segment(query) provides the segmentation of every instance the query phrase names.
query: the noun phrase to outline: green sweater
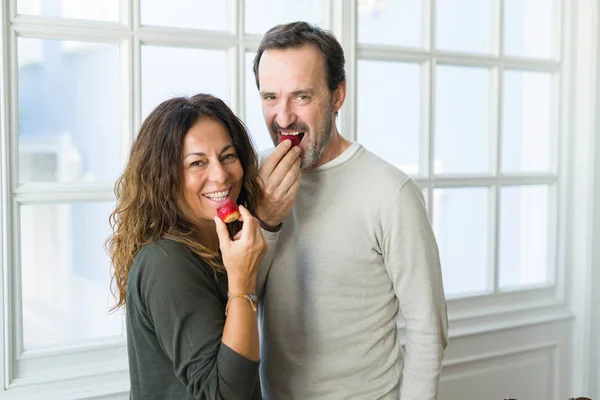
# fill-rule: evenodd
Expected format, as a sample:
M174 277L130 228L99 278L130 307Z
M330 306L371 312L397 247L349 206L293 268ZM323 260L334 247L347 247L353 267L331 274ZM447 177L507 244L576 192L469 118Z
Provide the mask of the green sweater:
M259 363L252 361L237 353L221 342L225 319L224 313L227 300L227 278L225 274L218 274L218 282L212 269L183 245L173 241L161 239L142 248L135 258L129 273L126 303L127 339L131 386L130 399L137 400L236 399L261 399L258 371Z

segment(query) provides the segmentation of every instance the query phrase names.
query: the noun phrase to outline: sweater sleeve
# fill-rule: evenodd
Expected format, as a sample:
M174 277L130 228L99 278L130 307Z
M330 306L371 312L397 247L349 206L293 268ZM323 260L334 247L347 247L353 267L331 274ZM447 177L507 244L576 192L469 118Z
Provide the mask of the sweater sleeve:
M268 248L266 253L264 257L259 266L257 276L256 293L260 296L262 296L266 282L273 258L276 246L278 242L279 236L281 230L273 231L262 229L261 230L264 238L267 244Z
M159 342L167 357L171 360L175 374L186 386L188 391L194 399L250 399L258 380L258 363L250 360L237 353L221 342L225 322L224 307L218 292L214 274L210 268L199 263L199 259L182 246L178 247L169 246L165 252L152 258L153 262L145 265L147 282L142 294Z
M384 218L383 229L383 249L385 266L391 277L400 309L406 321L407 342L400 391L400 400L436 400L443 353L448 341L447 330L447 313L443 287L441 269L437 245L426 210L421 190L413 180L408 180L400 189L389 218Z

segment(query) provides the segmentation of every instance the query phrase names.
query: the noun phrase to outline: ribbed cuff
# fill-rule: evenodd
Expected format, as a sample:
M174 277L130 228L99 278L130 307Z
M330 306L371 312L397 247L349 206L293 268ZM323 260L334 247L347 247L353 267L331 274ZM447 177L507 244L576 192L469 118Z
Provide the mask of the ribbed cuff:
M221 347L219 351L219 372L221 376L227 383L230 388L234 388L237 393L251 393L258 379L259 362L253 361L243 356L221 342Z
M277 225L278 226L273 227L269 225L266 224L255 215L255 218L259 221L261 228L267 231L272 232L279 232L282 226L282 222Z

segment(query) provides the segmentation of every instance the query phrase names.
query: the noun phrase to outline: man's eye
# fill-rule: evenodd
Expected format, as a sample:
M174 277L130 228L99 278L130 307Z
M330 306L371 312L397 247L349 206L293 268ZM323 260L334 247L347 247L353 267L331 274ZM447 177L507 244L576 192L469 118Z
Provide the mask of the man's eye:
M268 101L276 99L275 98L275 96L271 95L267 95L263 97L264 100L268 100Z
M301 100L308 100L309 98L309 96L307 95L301 95L297 97Z

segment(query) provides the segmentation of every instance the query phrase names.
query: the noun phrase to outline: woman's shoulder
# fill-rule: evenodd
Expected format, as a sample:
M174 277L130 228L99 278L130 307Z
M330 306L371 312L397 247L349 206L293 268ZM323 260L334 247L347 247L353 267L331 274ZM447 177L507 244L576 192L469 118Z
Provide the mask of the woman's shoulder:
M148 259L147 258L155 259L158 261L166 261L170 259L188 258L191 253L187 246L181 243L171 239L159 238L143 245L136 256L136 260L138 258Z
M196 275L200 273L207 276L211 269L204 260L194 253L185 244L169 239L161 238L145 244L144 244L139 251L134 259L130 273L143 275L148 278L152 277L159 278L163 276L170 276L177 275L188 276L192 274Z

